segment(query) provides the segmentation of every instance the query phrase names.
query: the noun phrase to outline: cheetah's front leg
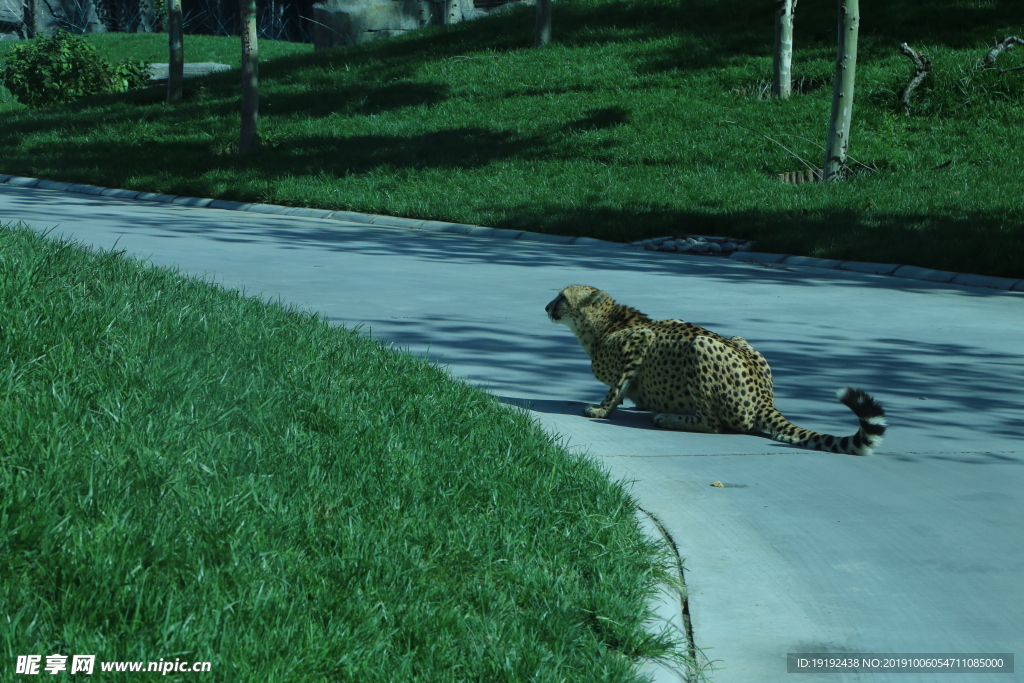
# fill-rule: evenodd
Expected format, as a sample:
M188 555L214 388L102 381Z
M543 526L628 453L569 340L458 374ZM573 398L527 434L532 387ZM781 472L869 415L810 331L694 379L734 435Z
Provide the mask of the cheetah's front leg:
M593 418L604 418L611 414L621 402L630 381L634 378L642 363L648 351L653 345L655 341L655 335L650 330L642 329L637 329L621 344L621 350L616 349L613 353L620 354L627 359L621 373L610 386L608 393L602 402L596 406L589 406L582 412L585 416Z

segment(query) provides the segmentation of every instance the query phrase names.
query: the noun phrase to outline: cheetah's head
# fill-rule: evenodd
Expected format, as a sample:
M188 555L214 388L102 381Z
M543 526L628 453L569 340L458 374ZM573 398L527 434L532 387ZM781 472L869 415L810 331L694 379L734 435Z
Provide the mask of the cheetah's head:
M594 315L601 307L609 302L614 303L609 295L603 291L586 285L573 285L562 289L557 297L546 306L546 311L550 320L555 323L569 326L574 332L578 332L578 325L589 317Z

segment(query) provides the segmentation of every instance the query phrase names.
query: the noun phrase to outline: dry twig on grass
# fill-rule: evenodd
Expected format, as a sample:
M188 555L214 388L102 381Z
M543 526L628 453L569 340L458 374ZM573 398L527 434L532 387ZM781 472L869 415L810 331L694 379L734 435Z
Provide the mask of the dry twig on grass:
M910 98L911 94L930 73L932 64L926 56L920 55L910 48L907 43L903 43L899 46L901 51L913 61L915 69L915 75L905 89L902 94L901 100L904 106L905 113L908 117L911 113Z
M1024 45L1024 40L1016 36L1012 36L1006 38L991 49L983 60L985 67L996 68L996 61L999 55L1003 52L1011 49L1016 45ZM1017 66L1009 69L999 70L1003 72L1024 69L1024 66Z

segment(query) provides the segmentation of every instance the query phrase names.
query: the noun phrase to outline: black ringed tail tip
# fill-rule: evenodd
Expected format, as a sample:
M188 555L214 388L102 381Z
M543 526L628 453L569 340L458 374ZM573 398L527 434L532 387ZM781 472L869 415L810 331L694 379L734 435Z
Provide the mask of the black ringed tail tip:
M837 395L841 403L847 406L858 418L860 422L860 431L852 438L853 453L857 455L870 455L880 444L886 431L887 423L884 409L872 396L860 389L848 387L839 391Z

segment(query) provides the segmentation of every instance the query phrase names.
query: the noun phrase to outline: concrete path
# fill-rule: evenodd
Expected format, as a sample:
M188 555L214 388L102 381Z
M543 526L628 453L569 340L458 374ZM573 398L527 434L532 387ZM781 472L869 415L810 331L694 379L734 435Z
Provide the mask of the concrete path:
M717 683L856 681L914 683L938 680L934 674L787 674L787 653L1014 653L1024 649L1024 293L787 265L761 264L588 245L488 238L94 196L0 184L0 221L20 220L100 248L118 248L268 299L280 298L430 357L509 403L529 405L540 424L600 461L617 478L629 480L641 505L662 520L684 558L695 642L719 668L709 678ZM836 389L850 385L866 388L882 402L889 414L890 434L878 453L868 458L815 453L751 436L688 434L655 430L649 415L622 408L608 421L581 417L584 405L599 402L605 390L590 374L588 358L567 329L547 322L543 307L567 284L591 284L656 318L676 317L749 340L773 365L779 409L800 426L842 435L854 433L857 420L833 398ZM960 682L1024 680L1024 674L964 674L948 679Z

